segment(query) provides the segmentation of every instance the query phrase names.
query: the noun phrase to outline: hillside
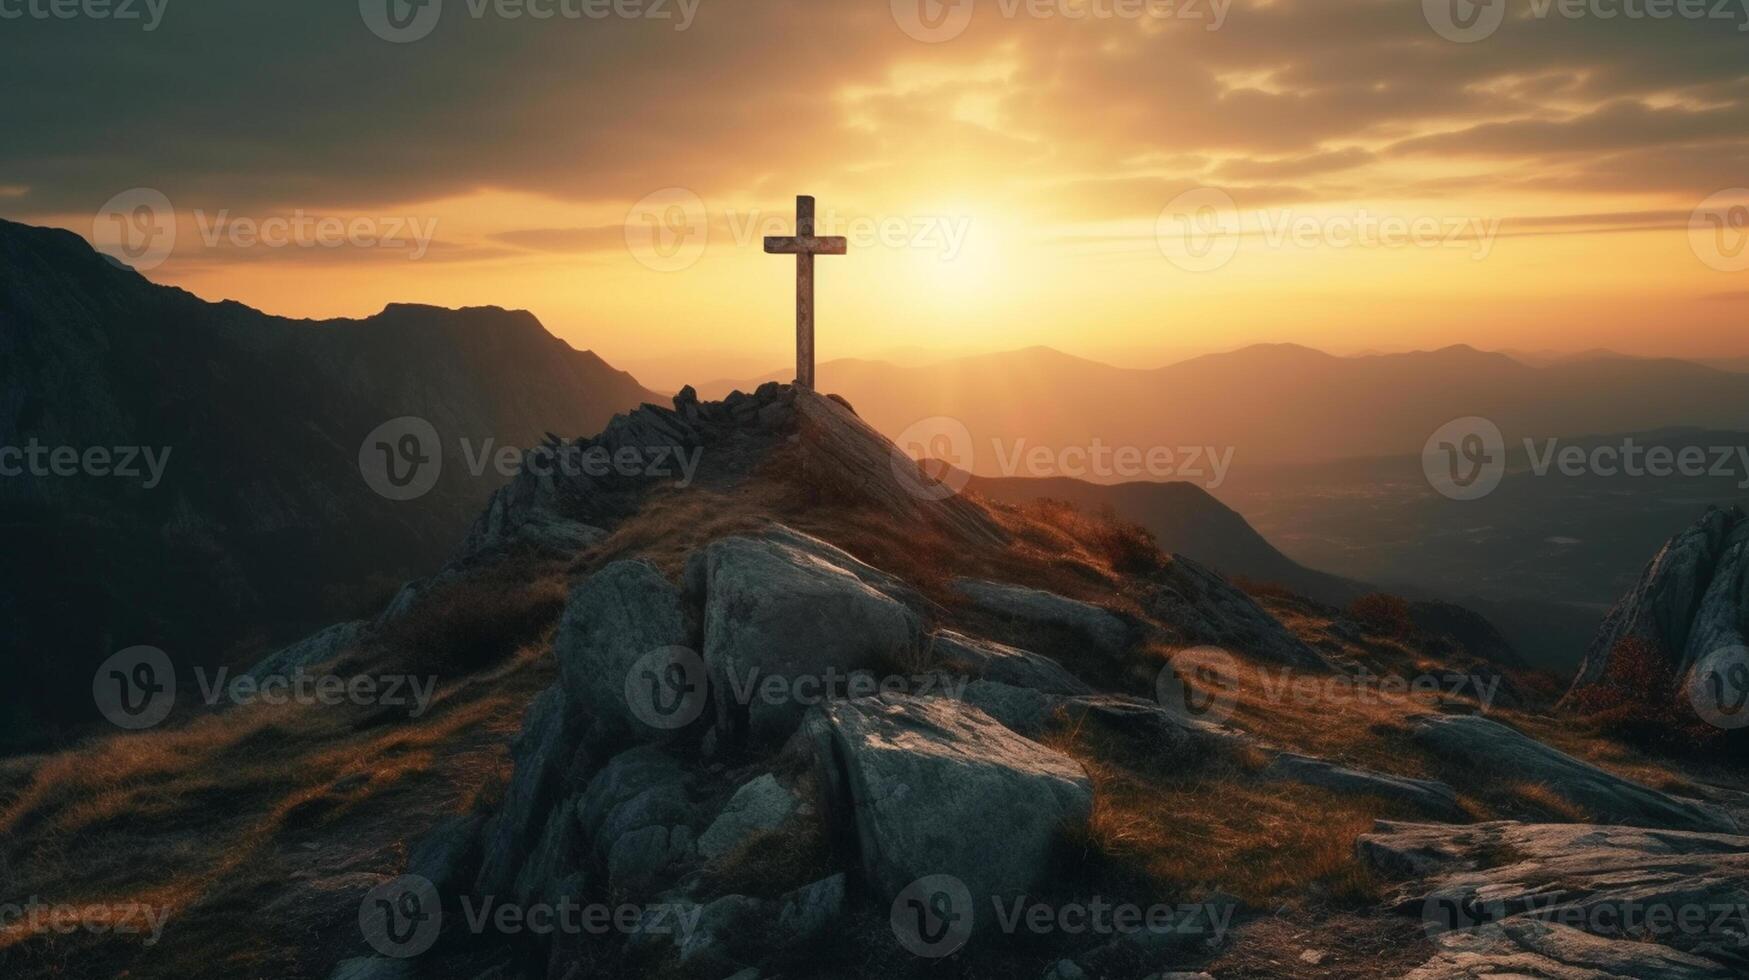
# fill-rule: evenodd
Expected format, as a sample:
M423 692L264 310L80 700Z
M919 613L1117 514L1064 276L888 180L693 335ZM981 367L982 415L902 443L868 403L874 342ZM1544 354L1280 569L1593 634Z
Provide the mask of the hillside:
M966 489L1000 503L1018 504L1041 498L1065 501L1091 513L1107 510L1152 532L1164 552L1185 554L1228 576L1284 586L1296 593L1341 606L1369 590L1365 585L1307 568L1278 551L1240 515L1197 485L1184 482L1139 482L1105 485L1069 478L970 478Z
M9 546L0 553L0 663L25 671L25 681L9 687L0 743L26 729L39 738L91 711L81 690L96 663L118 648L151 643L205 664L347 614L436 565L491 491L516 471L490 464L493 450L537 445L547 431L593 430L654 395L589 352L575 350L548 334L528 312L395 306L363 320L293 321L157 285L101 256L75 234L0 222L0 446L42 449L35 460L10 458L0 495ZM415 500L391 500L373 491L360 467L366 435L402 416L424 419L442 449L440 478ZM25 691L67 692L65 704L49 696L11 704ZM47 455L58 448L79 458L65 467ZM402 447L400 430L379 440ZM488 460L476 475L469 456Z
M1595 909L1736 908L1749 882L1749 798L1740 769L1640 752L1553 713L1534 691L1384 608L1356 619L1283 592L1252 598L1191 558L1167 556L1097 515L947 496L839 400L773 385L721 401L644 407L554 452L697 451L703 466L688 487L647 475L551 479L529 470L496 493L446 565L331 643L294 646L258 669L359 681L411 676L431 686L414 709L379 698L206 709L177 699L163 725L0 766L0 862L17 892L119 912L117 928L59 933L39 915L0 926L0 964L10 976L115 975L192 980L244 974L299 980L831 977L1355 978L1598 975L1726 980L1746 965L1735 919L1697 930L1631 929Z

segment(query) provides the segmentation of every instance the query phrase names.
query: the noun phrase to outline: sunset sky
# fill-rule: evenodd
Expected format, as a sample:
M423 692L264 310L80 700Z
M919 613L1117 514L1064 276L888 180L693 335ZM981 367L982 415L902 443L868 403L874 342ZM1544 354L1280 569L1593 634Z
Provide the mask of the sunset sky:
M402 8L421 37L394 44L378 0L318 4L168 0L155 22L21 17L0 20L0 77L14 94L0 111L0 215L116 240L127 230L103 209L146 207L133 234L152 235L150 202L167 201L177 217L174 248L148 277L291 316L368 316L390 302L527 307L564 338L660 382L762 373L791 357L793 261L761 253L760 236L789 233L796 192L818 196L822 233L850 236L850 256L820 259L820 357L996 350L1041 345L1138 367L1259 341L1293 341L1339 352L1443 346L1617 350L1695 356L1749 354L1749 228L1749 14L1742 3L1668 3L1669 19L1620 17L1621 0L1578 6L1511 0L1496 27L1491 5L1449 0L1100 1L768 0L620 0L621 17L599 0L444 0L442 7ZM354 229L354 244L249 243L250 225L295 216Z

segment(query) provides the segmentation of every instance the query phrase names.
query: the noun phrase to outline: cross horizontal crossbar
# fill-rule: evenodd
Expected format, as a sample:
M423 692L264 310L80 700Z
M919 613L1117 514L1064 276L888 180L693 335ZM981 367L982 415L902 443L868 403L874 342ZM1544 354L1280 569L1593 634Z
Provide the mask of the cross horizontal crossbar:
M771 254L826 255L847 255L847 238L840 237L790 236L792 237L765 237L764 242L764 251Z

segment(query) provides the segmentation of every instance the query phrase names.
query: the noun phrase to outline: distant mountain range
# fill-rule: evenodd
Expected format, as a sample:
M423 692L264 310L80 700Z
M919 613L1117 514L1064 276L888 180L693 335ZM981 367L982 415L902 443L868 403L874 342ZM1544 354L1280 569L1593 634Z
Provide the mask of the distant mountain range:
M8 546L0 550L0 663L25 671L6 690L39 693L28 706L0 694L0 730L43 732L91 705L44 703L40 692L88 692L92 667L117 648L156 645L180 660L212 661L234 648L271 643L314 623L348 617L408 577L428 572L446 557L503 476L494 464L474 475L470 457L503 447L534 447L546 432L597 432L613 414L660 397L599 358L552 337L531 314L491 308L453 310L397 305L364 320L297 321L271 316L234 302L208 303L182 290L160 286L102 256L75 234L0 221L0 447L39 448L36 459L0 453L0 513ZM418 499L395 502L371 490L360 467L361 447L372 430L404 415L427 420L442 446L442 476ZM117 469L130 453L136 477L90 475L82 455L97 448L96 469Z
M839 360L819 366L820 386L848 398L861 414L889 436L898 436L920 420L943 415L960 421L971 434L974 459L957 461L981 476L1075 476L1099 482L1177 479L1174 473L1119 474L1044 472L1010 466L1018 448L1106 446L1231 448L1234 469L1371 456L1419 455L1433 432L1454 419L1480 415L1498 424L1508 442L1689 426L1725 429L1744 426L1749 399L1749 376L1676 359L1586 357L1536 364L1463 346L1423 352L1341 357L1294 345L1260 345L1147 370L1115 367L1041 347L902 368L882 361ZM700 394L709 398L787 376L778 371L767 378L706 385Z

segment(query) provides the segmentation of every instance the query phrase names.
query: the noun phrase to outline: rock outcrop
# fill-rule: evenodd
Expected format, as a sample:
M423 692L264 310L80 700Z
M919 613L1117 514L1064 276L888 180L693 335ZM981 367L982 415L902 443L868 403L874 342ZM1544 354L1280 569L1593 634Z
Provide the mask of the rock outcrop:
M978 609L1023 628L1048 628L1068 631L1087 642L1101 655L1113 659L1120 658L1137 638L1136 632L1125 619L1102 607L1041 590L1011 584L960 578L953 583L954 589Z
M1025 688L1050 694L1081 694L1093 692L1091 687L1049 657L1005 645L971 637L949 630L941 630L932 635L930 641L929 663L933 669L949 673L964 671L966 676L986 681Z
M1413 730L1413 738L1438 754L1478 767L1485 767L1522 782L1540 785L1601 821L1647 827L1710 831L1734 831L1736 825L1721 809L1694 801L1686 800L1637 784L1562 752L1495 721L1477 716L1434 716L1421 719Z
M627 683L641 680L630 675L648 657L667 648L683 647L692 642L692 631L681 593L653 564L639 560L612 562L572 588L554 643L564 689L573 703L586 706L594 717L645 739L670 734L668 729L653 728L634 710Z
M1168 642L1181 646L1211 645L1242 651L1264 659L1295 666L1312 667L1324 665L1324 659L1293 634L1249 596L1212 571L1181 555L1173 555L1166 567L1150 576L1139 596L1140 605L1169 632Z
M1749 837L1591 825L1542 825L1496 822L1467 826L1383 822L1357 842L1358 855L1382 878L1401 882L1388 902L1399 913L1419 916L1442 952L1409 976L1424 980L1510 976L1558 978L1678 978L1694 980L1743 976L1749 962Z
M810 715L805 732L828 786L832 813L853 822L864 868L873 886L889 899L920 878L949 874L961 880L974 897L1022 895L1039 885L1062 829L1087 821L1092 811L1092 785L1079 763L1013 733L976 708L948 699L885 695L823 706Z
M1636 639L1669 658L1676 675L1683 678L1698 661L1727 646L1743 646L1749 615L1749 520L1739 508L1709 510L1694 524L1671 539L1648 564L1633 587L1611 608L1587 651L1572 687L1574 691L1599 682L1607 672L1612 654L1622 642Z
M853 672L889 673L921 659L923 623L905 603L869 584L869 578L819 547L799 548L788 532L773 536L724 538L705 548L701 576L705 598L703 622L704 660L710 671L720 729L767 738L784 738L794 731L809 703Z
M1466 818L1454 789L1442 782L1393 775L1344 766L1322 759L1285 752L1277 757L1262 771L1265 778L1286 780L1324 788L1346 794L1375 796L1416 807L1433 817L1456 822Z

